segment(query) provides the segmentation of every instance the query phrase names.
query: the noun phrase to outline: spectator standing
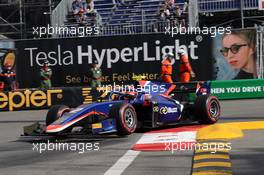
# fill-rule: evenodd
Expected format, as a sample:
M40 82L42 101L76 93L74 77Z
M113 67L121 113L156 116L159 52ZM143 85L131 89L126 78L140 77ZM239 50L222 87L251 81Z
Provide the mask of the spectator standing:
M12 70L12 66L8 63L4 65L4 68L1 74L0 79L4 84L4 89L2 90L6 91L9 91L16 90L17 86L16 85L16 75L14 71Z
M94 1L92 0L86 0L86 6L85 4L86 8L86 12L89 13L94 12Z
M45 89L50 89L52 86L51 81L52 71L48 66L49 62L46 60L43 64L41 68L40 69L40 78L41 82L40 84L40 88Z
M165 2L160 11L160 17L163 22L165 21L171 25L175 25L173 24L174 18L175 8L175 4L174 0L165 0Z
M102 25L102 20L100 15L96 10L95 8L94 10L94 1L92 0L86 0L86 2L85 9L86 7L85 20L86 24L92 26L96 26L101 27Z
M185 20L183 16L183 12L179 6L176 6L175 9L175 13L174 11L175 15L174 13L175 19L173 20L177 21L175 23L180 27L185 27Z
M165 0L165 5L168 6L174 6L175 5L175 1L173 0Z
M85 15L87 8L86 2L85 2L82 0L75 0L74 2L73 0L72 7L73 13L75 17L77 22L80 23L84 23L85 21Z
M162 61L161 66L161 78L163 82L169 83L173 83L172 78L172 60L174 59L174 55L172 53L168 53L165 57L166 58Z
M180 49L178 52L178 54L180 58L180 64L179 68L180 74L180 82L185 83L190 82L191 77L194 78L196 76L192 69L191 64L190 66L189 59L187 53L185 53L184 49Z
M92 65L91 70L90 68L91 83L91 87L93 88L100 87L101 85L102 74L102 70L101 70L100 66L99 66L97 61L95 61Z

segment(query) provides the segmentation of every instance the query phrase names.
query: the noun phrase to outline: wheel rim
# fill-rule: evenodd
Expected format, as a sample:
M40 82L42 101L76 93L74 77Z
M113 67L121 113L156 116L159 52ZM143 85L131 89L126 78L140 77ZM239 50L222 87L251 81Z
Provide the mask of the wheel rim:
M218 103L214 100L213 102L212 100L209 111L212 117L213 118L217 118L218 116L219 111L219 107Z
M125 115L124 116L126 125L131 128L134 124L134 111L133 110L129 108L129 110L128 108L125 112Z

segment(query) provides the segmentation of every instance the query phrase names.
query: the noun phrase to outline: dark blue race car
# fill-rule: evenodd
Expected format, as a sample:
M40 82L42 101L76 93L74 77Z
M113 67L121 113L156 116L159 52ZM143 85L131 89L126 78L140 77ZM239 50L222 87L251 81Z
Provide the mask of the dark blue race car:
M182 84L179 83L169 84L157 82L145 81L139 81L137 85L130 89L126 88L119 91L114 90L102 95L106 101L93 103L88 105L81 105L76 108L72 108L62 105L56 105L51 107L46 116L46 126L45 133L51 134L70 133L75 127L85 133L91 133L97 135L112 133L115 133L120 136L132 134L137 128L149 127L154 128L173 123L179 123L183 121L197 121L204 124L212 124L218 121L220 114L220 104L218 99L214 96L210 95L210 84L206 82L197 82ZM103 99L103 97L98 99Z

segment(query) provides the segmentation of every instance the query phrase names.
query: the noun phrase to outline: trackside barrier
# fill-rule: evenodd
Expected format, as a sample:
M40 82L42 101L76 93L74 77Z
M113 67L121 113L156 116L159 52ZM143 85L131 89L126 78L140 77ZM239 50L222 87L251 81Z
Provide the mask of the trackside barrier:
M257 98L263 98L264 96L264 79L248 79L246 80L238 80L218 81L212 81L211 84L211 93L218 97L220 99L238 99Z
M62 88L55 88L47 90L35 89L21 89L16 91L8 92L0 92L0 111L10 111L29 110L33 110L46 109L53 105L64 104L70 107L76 107L82 104L89 104L96 101L98 96L104 92L102 88L100 93L96 90L89 87L64 87ZM264 79L257 79L255 80L240 80L218 81L211 81L211 91L213 95L217 96L220 100L229 99L236 99L259 98L264 98Z
M91 103L94 101L93 96L96 96L95 91L88 87L69 87L65 88L55 88L47 90L35 89L22 89L14 91L8 92L0 92L0 111L8 111L29 110L35 109L37 110L42 109L46 109L53 105L62 104L72 107L76 107L84 103Z

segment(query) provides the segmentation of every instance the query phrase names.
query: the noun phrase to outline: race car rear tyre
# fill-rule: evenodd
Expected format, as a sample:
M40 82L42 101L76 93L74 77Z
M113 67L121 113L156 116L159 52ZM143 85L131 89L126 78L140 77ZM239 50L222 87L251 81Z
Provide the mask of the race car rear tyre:
M221 109L219 100L214 96L210 95L201 95L196 98L195 105L195 114L198 119L199 123L206 124L212 124L217 122L219 118L221 113Z
M61 117L65 112L69 112L70 110L70 108L68 106L64 105L55 105L51 107L48 112L46 118L46 123L47 127L49 125Z
M136 112L134 108L131 104L127 103L117 103L119 104L114 104L111 110L110 115L112 117L116 118L117 132L117 133L119 136L123 136L133 134L137 127L137 116Z

